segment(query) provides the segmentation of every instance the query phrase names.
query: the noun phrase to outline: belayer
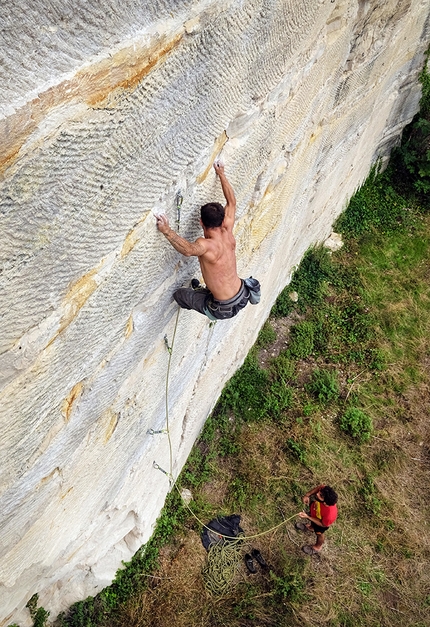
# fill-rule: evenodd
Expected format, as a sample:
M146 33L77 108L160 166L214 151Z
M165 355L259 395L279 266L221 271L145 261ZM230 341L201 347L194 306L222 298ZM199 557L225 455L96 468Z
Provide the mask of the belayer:
M325 540L324 534L337 518L338 513L337 506L338 496L331 486L321 484L306 493L302 498L302 502L306 505L310 505L310 513L302 512L298 514L302 519L309 519L309 524L298 522L295 524L296 528L302 531L314 531L316 535L316 544L312 546L310 545L305 545L301 548L306 554L311 555L319 553Z
M169 225L168 219L163 215L156 216L158 230L163 233L173 247L184 256L197 256L206 287L201 286L197 279L193 279L190 288L180 288L172 295L180 307L201 313L213 320L232 318L250 302L256 305L260 299L260 284L255 278L242 279L238 276L235 251L236 243L233 233L236 209L236 199L233 189L224 172L224 165L215 162L214 168L221 181L222 190L226 200L226 206L222 207L221 203L213 202L201 206L201 223L205 237L200 237L193 243L180 236Z

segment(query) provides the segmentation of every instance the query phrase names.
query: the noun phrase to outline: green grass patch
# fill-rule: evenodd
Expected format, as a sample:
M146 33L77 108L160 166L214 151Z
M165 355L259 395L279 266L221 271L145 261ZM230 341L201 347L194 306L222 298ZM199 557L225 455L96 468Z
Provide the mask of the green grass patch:
M303 258L299 268L293 274L291 282L280 294L272 310L271 314L275 317L285 317L295 309L304 313L308 307L314 306L322 301L327 291L327 285L333 278L333 268L327 250L318 247L307 251ZM298 300L295 304L288 295L295 291L298 295Z
M342 431L343 431L350 435L360 443L368 441L372 433L373 427L372 419L366 413L359 409L354 407L349 407L342 415L339 420L339 425Z
M338 398L340 390L337 371L333 371L325 369L317 368L312 372L310 383L307 386L308 391L315 396L320 402L325 404Z
M266 321L260 331L258 336L257 343L258 348L263 348L269 345L275 341L277 336L272 326L269 321Z
M227 384L222 393L218 406L217 411L227 412L230 411L239 418L249 422L261 420L265 418L267 411L267 396L266 394L269 383L269 375L266 370L262 369L259 365L255 351L251 351L245 360L244 364L235 374Z

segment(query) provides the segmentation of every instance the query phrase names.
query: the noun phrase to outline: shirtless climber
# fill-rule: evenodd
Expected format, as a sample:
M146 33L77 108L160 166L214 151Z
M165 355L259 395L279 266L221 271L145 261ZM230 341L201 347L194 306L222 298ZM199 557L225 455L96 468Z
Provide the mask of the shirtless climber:
M166 217L162 215L156 217L158 230L163 233L173 247L184 256L197 256L206 287L201 286L197 280L193 279L190 288L181 288L175 291L173 295L180 307L197 311L207 316L212 320L233 318L249 302L256 304L260 299L260 283L251 277L244 280L240 278L237 273L235 250L236 246L233 230L236 208L236 198L232 187L225 176L223 164L215 163L214 168L220 179L226 202L225 209L221 204L214 202L201 206L201 223L204 235L192 243L180 236L172 230Z

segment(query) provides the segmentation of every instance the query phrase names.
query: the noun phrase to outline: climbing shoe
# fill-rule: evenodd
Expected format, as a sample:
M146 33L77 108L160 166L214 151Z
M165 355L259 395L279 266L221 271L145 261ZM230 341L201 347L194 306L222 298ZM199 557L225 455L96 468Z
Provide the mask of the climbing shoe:
M256 573L256 569L253 561L250 554L246 553L244 557L245 563L250 573L254 574Z
M191 288L195 290L199 288L200 287L200 283L198 279L193 278L191 281Z
M258 549L252 549L251 554L252 558L253 558L259 563L262 568L267 568L267 564L261 553Z

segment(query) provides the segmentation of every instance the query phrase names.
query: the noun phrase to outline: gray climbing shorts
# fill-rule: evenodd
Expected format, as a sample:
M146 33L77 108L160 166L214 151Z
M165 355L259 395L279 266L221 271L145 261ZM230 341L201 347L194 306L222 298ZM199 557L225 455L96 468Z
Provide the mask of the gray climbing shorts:
M212 320L217 320L228 319L233 317L250 302L255 304L259 301L260 295L260 285L257 280L252 278L241 280L241 287L238 293L231 299L224 301L216 300L208 288L199 287L195 290L191 288L180 288L174 292L173 297L180 307L189 310L194 310L206 316Z

